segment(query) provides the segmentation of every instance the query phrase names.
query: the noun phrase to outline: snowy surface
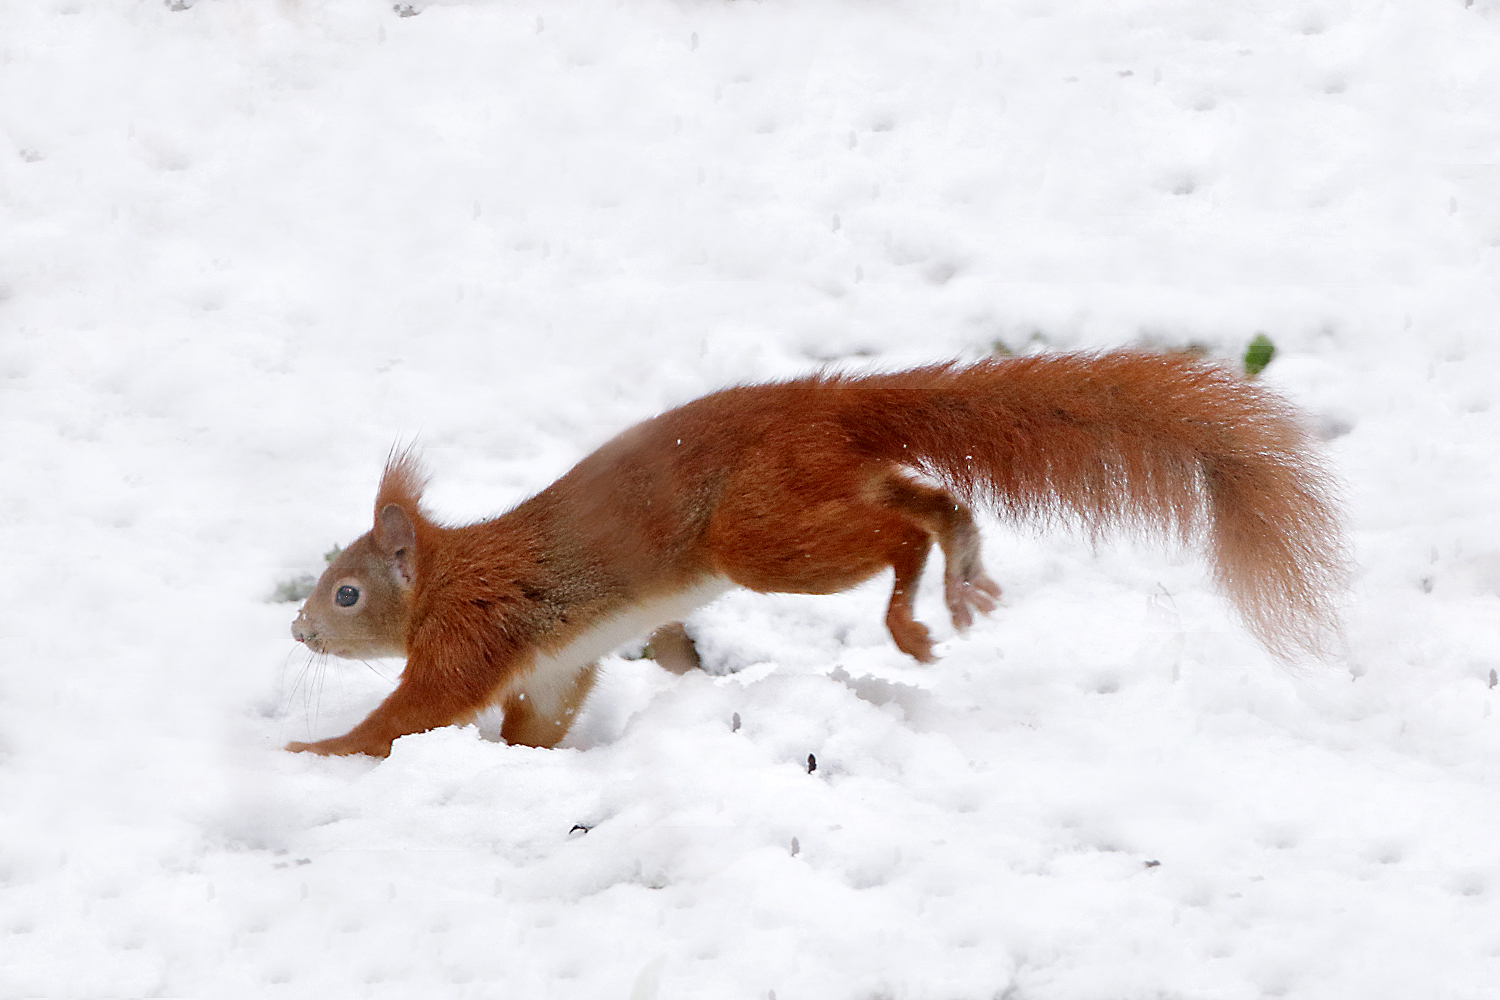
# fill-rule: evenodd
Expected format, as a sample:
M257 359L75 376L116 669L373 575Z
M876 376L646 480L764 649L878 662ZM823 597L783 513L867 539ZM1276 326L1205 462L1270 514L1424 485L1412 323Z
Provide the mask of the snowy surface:
M1500 413L1500 2L915 0L449 0L404 18L378 0L202 0L176 12L157 0L18 0L0 5L0 973L0 996L746 998L789 1000L1500 999ZM502 511L635 420L723 385L839 365L884 367L990 351L1197 343L1230 358L1261 330L1281 349L1266 376L1314 419L1345 483L1359 572L1348 602L1348 657L1298 671L1277 665L1234 626L1193 556L985 529L1006 605L927 668L901 657L880 626L884 581L830 599L730 595L692 619L712 671L679 678L617 656L564 750L509 749L471 726L402 739L386 762L285 755L283 742L342 733L388 691L400 664L308 664L272 591L366 528L376 474L391 442L418 437L435 474L431 506L455 521ZM938 590L929 586L920 616L943 629Z

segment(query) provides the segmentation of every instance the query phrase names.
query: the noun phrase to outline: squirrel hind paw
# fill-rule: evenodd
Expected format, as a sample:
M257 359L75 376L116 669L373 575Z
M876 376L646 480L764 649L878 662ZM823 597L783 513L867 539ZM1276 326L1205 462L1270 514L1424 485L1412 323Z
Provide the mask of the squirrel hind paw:
M945 587L945 601L950 611L955 629L965 631L973 624L974 612L986 615L996 610L1002 592L1000 586L985 575L981 574L969 579L949 581Z
M904 653L925 664L936 663L937 657L933 651L933 644L927 627L916 621L888 622L888 627L897 647Z

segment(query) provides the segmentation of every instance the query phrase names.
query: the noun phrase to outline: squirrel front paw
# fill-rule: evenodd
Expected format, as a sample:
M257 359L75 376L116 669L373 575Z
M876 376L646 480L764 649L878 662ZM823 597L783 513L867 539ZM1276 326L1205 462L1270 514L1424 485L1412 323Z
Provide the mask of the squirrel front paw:
M382 758L390 755L390 742L380 745L354 739L349 734L311 743L292 741L283 748L289 752L308 752L324 756L338 756L360 754Z

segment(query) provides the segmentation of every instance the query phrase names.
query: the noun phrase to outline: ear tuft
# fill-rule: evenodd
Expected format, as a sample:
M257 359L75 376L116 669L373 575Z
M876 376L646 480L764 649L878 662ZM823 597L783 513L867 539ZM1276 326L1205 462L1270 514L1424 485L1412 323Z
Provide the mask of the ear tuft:
M376 499L373 538L376 547L389 561L398 584L404 587L412 587L415 583L417 559L417 531L416 522L424 518L419 504L428 478L413 444L400 449L393 447L388 457Z
M415 444L410 444L403 448L391 447L377 494L375 510L378 519L386 507L392 504L399 505L411 517L420 516L419 505L429 477L421 462Z

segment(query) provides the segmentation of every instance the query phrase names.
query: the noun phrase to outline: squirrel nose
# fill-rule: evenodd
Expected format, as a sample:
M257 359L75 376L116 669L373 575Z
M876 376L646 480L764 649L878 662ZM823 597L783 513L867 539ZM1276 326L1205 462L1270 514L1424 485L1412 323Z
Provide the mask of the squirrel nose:
M306 623L305 617L299 612L298 616L293 622L291 626L291 633L294 639L299 642L305 642L308 634L304 627Z

